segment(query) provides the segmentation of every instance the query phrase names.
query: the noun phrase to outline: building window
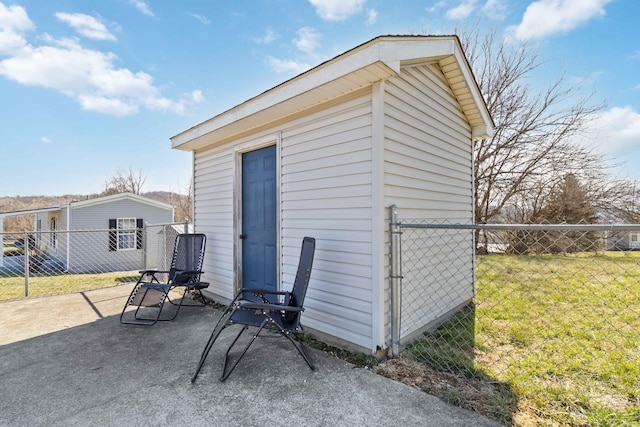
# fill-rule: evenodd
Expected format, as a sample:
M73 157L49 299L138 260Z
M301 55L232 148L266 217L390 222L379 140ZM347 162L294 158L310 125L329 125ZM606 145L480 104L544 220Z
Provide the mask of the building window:
M144 221L140 218L118 218L118 219L109 219L109 251L120 251L142 249L142 229L144 226Z
M50 242L51 246L53 249L57 248L57 232L56 234L57 226L57 218L55 217L51 217L50 222L50 228L51 232L50 237Z
M130 250L136 248L136 218L117 218L117 250Z

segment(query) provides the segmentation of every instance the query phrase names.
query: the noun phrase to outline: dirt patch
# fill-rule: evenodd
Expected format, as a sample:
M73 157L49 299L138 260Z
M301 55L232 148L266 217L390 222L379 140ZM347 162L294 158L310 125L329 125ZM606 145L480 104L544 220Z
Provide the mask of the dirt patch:
M479 413L507 425L513 423L513 415L517 408L517 400L514 393L504 384L493 382L485 377L476 375L472 378L436 371L424 365L401 357L396 359L390 359L380 363L372 368L374 372L389 378L403 383L440 398L450 404Z

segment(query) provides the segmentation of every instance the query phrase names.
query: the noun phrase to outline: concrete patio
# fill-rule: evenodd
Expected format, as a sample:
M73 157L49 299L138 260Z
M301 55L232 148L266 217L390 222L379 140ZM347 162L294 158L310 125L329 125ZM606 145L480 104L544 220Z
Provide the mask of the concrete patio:
M276 338L258 340L228 380L223 383L218 381L223 355L233 333L225 333L212 350L195 384L190 382L204 344L220 312L212 308L183 308L176 320L148 327L120 325L118 316L131 287L128 285L73 294L0 302L0 425L5 426L204 425L256 425L353 426L376 425L433 426L493 426L497 424L475 413L453 407L436 398L410 387L359 368L318 350L310 350L317 369L312 372L288 341Z

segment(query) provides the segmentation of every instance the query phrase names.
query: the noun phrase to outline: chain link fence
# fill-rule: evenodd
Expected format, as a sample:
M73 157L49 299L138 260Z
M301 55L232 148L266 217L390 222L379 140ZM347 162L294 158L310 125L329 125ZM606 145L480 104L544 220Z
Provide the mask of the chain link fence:
M153 269L166 270L169 266L176 236L181 233L189 232L191 226L187 223L173 223L171 224L148 224L142 228L124 229L39 231L16 233L0 233L3 251L0 261L0 300L78 291L118 285L137 281L139 269Z
M398 316L395 323L392 319L399 356L391 365L413 366L410 382L455 404L481 412L508 425L640 425L640 226L562 225L456 225L415 222L391 222L391 280L397 279Z

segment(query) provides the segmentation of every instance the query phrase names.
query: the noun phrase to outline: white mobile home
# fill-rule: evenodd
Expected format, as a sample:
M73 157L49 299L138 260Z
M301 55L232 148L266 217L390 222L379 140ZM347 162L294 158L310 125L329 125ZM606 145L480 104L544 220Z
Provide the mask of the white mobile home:
M229 300L240 286L290 289L303 235L317 238L316 254L303 320L305 326L338 344L373 352L386 349L389 343L388 205L397 204L402 219L427 219L469 223L473 221L473 139L485 138L492 132L492 121L456 36L380 36L171 138L173 148L193 151L195 227L209 236L204 279L210 283L209 294L220 300ZM446 301L454 308L473 297L473 273L462 278L465 293L457 293L456 301ZM458 260L472 273L473 250L471 240L468 249ZM424 318L425 325L435 319Z
M80 273L92 271L114 271L139 269L141 264L133 262L132 251L143 253L141 233L131 230L142 228L145 223L156 224L165 224L173 222L174 209L171 205L131 193L122 193L113 195L80 201L74 201L66 205L25 211L0 213L0 228L2 224L2 217L13 215L35 214L34 235L33 245L50 259L59 261L65 271ZM106 231L100 233L95 230Z

